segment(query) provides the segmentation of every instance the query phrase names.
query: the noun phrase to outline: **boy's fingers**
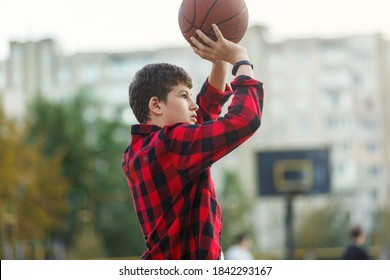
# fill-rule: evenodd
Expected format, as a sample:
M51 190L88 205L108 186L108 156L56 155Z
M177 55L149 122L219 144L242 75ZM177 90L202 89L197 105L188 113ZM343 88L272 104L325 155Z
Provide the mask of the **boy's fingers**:
M196 38L192 37L190 39L194 46L198 49L199 49L199 50L204 48L204 46L200 41L199 42Z
M197 54L199 55L199 49L195 48L197 47L192 47L193 51Z
M197 35L201 38L204 43L210 46L215 42L211 39L205 34L200 30L198 30L200 29L196 30Z
M217 41L221 40L219 39L224 39L224 38L221 32L216 24L212 24L213 29L216 36L217 37Z

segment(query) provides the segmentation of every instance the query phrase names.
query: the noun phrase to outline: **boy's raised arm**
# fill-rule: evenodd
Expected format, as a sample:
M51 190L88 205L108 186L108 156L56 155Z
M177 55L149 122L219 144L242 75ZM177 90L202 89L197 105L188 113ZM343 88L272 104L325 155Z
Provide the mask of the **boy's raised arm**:
M212 63L212 67L210 75L208 79L209 84L216 89L220 91L224 91L226 86L227 62L223 61L216 61Z

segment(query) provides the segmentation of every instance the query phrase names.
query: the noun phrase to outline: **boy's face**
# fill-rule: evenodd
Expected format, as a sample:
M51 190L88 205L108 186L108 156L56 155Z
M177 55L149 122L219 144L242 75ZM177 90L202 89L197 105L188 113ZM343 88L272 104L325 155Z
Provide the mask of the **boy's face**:
M196 112L199 108L197 104L192 100L192 95L189 88L182 84L180 84L173 87L171 91L168 93L166 102L159 102L163 113L162 115L165 125L172 124L180 122L189 123L193 124L197 122L197 116Z

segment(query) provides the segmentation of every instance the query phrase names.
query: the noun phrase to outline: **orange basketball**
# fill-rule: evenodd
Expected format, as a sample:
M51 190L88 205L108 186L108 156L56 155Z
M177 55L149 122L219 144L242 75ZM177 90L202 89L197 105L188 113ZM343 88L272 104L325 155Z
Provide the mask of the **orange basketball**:
M248 22L249 16L247 7L244 0L183 0L179 10L178 21L181 32L186 40L191 44L190 37L192 36L199 39L195 31L198 29L202 30L209 38L216 40L214 32L212 28L213 23L217 24L223 35L228 40L237 43L242 39L248 27Z

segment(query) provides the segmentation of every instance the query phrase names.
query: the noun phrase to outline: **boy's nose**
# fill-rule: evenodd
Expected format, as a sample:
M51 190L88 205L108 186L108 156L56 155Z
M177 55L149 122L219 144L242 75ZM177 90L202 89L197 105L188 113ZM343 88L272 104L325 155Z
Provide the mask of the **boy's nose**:
M193 110L197 111L199 108L199 106L195 103L193 101L190 107L191 110Z

